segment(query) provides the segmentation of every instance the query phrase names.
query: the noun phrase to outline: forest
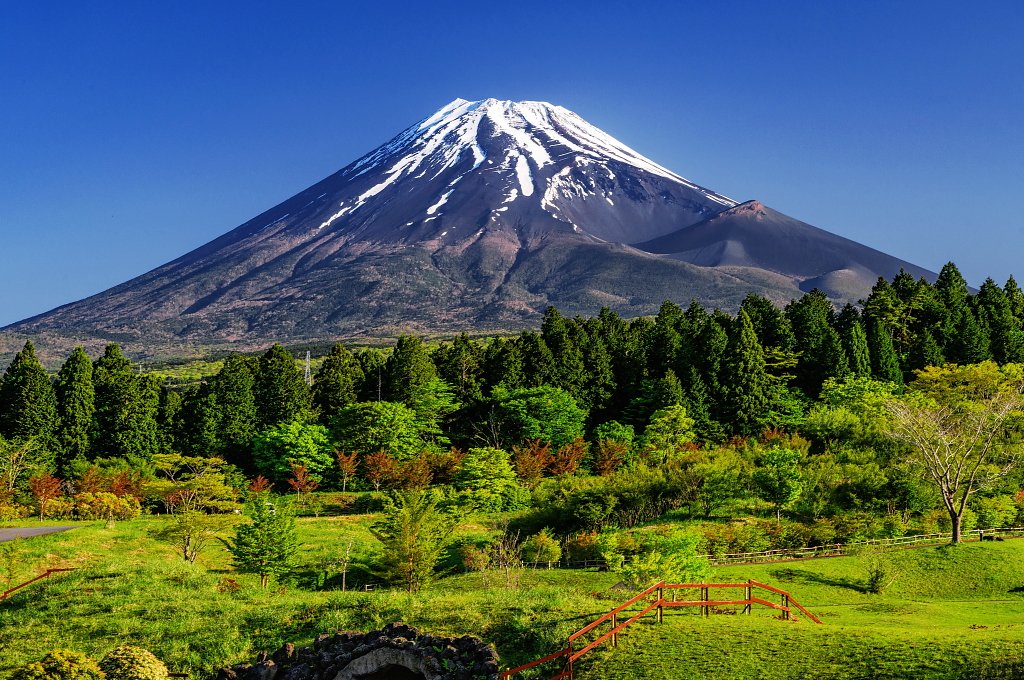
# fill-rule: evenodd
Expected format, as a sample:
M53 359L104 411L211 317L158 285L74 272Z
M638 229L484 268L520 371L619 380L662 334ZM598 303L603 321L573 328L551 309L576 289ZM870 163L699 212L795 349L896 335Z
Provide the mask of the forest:
M356 496L363 510L383 508L385 491L431 489L445 507L511 513L510 525L523 535L555 536L576 556L601 554L600 533L636 526L671 512L704 523L699 546L711 554L821 544L918 532L944 531L1018 525L1024 520L1024 482L1014 464L1020 433L1018 402L1024 358L1024 293L1012 278L1001 287L989 279L974 293L951 262L933 284L902 272L891 281L879 279L862 306L837 308L817 289L782 307L750 294L733 314L665 301L656 317L627 320L605 310L591 318L567 318L549 307L539 330L478 341L463 335L441 343L403 334L389 351L334 345L307 381L301 362L280 344L257 356L228 355L215 374L183 386L137 369L114 343L95 361L77 348L54 376L46 373L28 341L0 380L0 517L84 517L191 508L209 514L228 511L251 489L293 493L319 514L315 491L372 492ZM937 440L960 453L944 463L933 456Z

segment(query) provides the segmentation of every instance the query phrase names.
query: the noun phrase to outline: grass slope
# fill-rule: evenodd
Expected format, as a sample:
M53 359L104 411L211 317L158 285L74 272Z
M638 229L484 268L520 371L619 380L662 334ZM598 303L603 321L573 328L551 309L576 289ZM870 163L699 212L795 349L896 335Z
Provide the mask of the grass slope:
M399 619L439 634L475 633L494 643L506 664L517 665L561 647L566 636L630 596L614 574L564 570L526 571L510 589L502 572L447 575L425 592L412 596L396 591L340 592L338 576L326 565L353 540L358 556L375 543L367 532L374 515L299 519L301 548L298 567L292 580L261 592L254 576L235 573L222 543L210 543L194 566L182 562L171 547L153 540L152 531L165 520L151 516L107 528L101 523L84 524L74 531L0 545L0 586L8 576L17 583L47 567L78 566L80 570L34 585L0 605L0 676L58 646L101 656L125 640L151 649L174 670L208 678L225 664L249 660L260 650L271 650L285 642L308 643L320 632L341 629L368 630ZM763 609L752 616L719 614L703 620L694 609L670 610L660 626L651 618L623 634L617 651L597 650L586 658L580 678L680 678L1019 677L1024 659L1024 574L1019 572L1024 540L961 546L902 551L885 556L898 578L882 596L863 592L870 556L718 568L714 578L733 581L753 578L785 588L826 622L822 627L805 620L784 623ZM471 539L486 533L488 518L468 517L457 530L458 538Z
M603 650L586 661L582 678L943 678L1019 678L1024 670L1024 576L1019 567L1024 551L1023 541L897 551L883 557L897 578L881 596L864 592L870 556L811 560L799 562L722 567L716 570L715 578L731 581L759 580L787 590L824 622L820 627L805 618L791 623L775 619L763 608L752 616L720 614L704 619L688 608L669 612L660 626L650 619L622 636L617 651Z

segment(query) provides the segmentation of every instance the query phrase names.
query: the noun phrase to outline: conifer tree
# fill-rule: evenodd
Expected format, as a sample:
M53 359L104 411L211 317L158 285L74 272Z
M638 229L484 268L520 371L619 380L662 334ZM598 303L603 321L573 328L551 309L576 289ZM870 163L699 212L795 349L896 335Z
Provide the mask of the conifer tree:
M235 539L227 544L240 572L258 574L261 588L266 588L271 577L279 577L291 571L293 559L298 547L294 516L281 504L272 502L263 495L257 495L247 508L248 523L238 525L235 530Z
M842 343L848 359L851 373L857 377L869 377L871 373L870 355L866 332L862 323L858 318L840 330Z
M907 364L909 371L919 370L929 366L941 366L946 363L941 347L930 330L926 328L920 333L909 354Z
M95 391L93 383L93 367L92 362L82 347L76 347L69 356L58 373L55 385L55 391L59 423L59 443L62 455L58 471L63 475L67 474L66 466L71 460L85 460L90 449L90 435L95 407Z
M56 444L57 418L56 397L49 377L36 356L33 343L29 340L15 356L0 381L0 434L9 439L27 440L32 439L42 448L52 450Z
M309 415L311 404L310 392L302 373L295 360L289 352L279 344L275 344L260 357L255 377L254 388L257 431L261 431L285 422L304 419Z
M744 310L740 308L730 336L722 371L723 401L723 412L736 434L751 435L760 433L766 422L770 404L772 387L770 378L766 371L764 353L750 318Z
M412 335L403 335L398 338L396 345L388 359L384 370L385 398L389 400L409 404L416 390L437 377L436 369L421 339Z
M584 401L584 384L586 379L584 362L581 347L582 333L573 320L567 320L553 307L547 307L541 329L541 336L545 344L551 352L553 364L552 384L558 385L569 393L581 405Z
M482 393L487 394L495 387L500 385L508 389L520 389L526 385L526 377L524 371L524 361L520 339L493 338L487 344L484 349L482 361Z
M92 456L124 458L134 465L144 465L159 449L157 418L159 407L159 380L134 374L130 361L124 356L117 344L109 344L104 353L93 365L93 379L95 391L94 433L92 440Z
M555 367L553 355L540 334L530 331L523 331L517 340L522 363L523 379L525 387L540 387L546 385L554 384Z
M826 379L830 377L841 378L849 373L849 361L838 334L833 325L834 312L831 303L822 291L815 289L786 306L786 316L790 319L797 342L797 349L801 355L796 370L796 385L809 395L817 395Z
M351 352L342 343L336 343L326 357L314 376L312 392L313 403L319 411L321 419L325 422L332 416L338 413L343 407L355 402L358 396L358 391L364 380L363 370Z
M1024 334L1013 314L1009 299L1004 292L992 279L988 277L981 287L976 297L977 315L988 334L992 358L999 363L1017 363L1024 360Z
M387 358L383 352L374 348L368 348L357 351L354 355L362 370L364 377L357 401L361 402L380 401L384 399L384 374Z
M216 452L227 461L242 467L248 463L252 440L257 433L258 413L255 388L256 378L253 359L233 354L226 358L220 371L209 382L211 396L218 412L215 419Z
M1011 313L1016 321L1018 327L1024 327L1024 293L1015 280L1012 274L1008 279L1003 288L1011 309Z
M596 333L584 336L583 354L585 377L581 406L590 412L592 418L596 421L602 420L604 415L610 407L616 388L616 381L611 356L602 337Z
M867 330L872 370L872 377L879 380L902 384L903 378L898 359L892 344L892 338L883 321L876 319L870 319Z

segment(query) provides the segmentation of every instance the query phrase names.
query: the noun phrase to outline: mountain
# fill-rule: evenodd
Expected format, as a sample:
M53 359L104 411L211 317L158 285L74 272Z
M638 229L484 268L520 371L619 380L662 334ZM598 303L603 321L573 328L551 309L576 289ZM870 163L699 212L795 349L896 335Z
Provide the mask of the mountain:
M917 275L934 276L921 268L785 216L755 202L741 203L689 181L643 156L564 108L545 103L457 99L345 168L207 244L145 274L99 294L8 326L8 332L55 338L117 340L141 352L183 343L260 345L268 342L393 335L400 330L441 333L462 330L516 329L534 324L548 304L570 314L594 314L604 305L628 317L653 313L664 299L732 308L751 290L783 302L816 284L841 302L864 296L877 276L893 277L901 267Z

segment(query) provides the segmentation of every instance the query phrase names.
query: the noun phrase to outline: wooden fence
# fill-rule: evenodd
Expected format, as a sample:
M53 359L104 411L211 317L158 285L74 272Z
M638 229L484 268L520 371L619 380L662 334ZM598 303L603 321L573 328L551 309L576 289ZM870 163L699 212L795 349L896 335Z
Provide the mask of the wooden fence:
M782 619L791 620L794 608L819 625L823 623L793 598L788 592L767 584L750 580L744 583L706 583L668 584L662 581L645 590L568 636L566 646L558 651L531 662L503 672L499 677L507 678L526 670L560 661L561 669L551 676L551 680L574 677L574 664L586 653L608 641L613 648L617 646L619 633L651 612L655 612L657 622L663 622L664 608L699 606L704 617L710 615L712 607L727 606L743 606L744 613L750 614L754 605L762 606L782 612ZM742 589L742 598L711 598L711 590ZM682 590L700 590L699 599L677 600L677 592ZM781 597L780 604L755 595L757 588ZM608 630L602 633L600 629L603 624L608 624ZM640 605L639 611L627 611L636 605ZM666 600L666 590L670 596Z

